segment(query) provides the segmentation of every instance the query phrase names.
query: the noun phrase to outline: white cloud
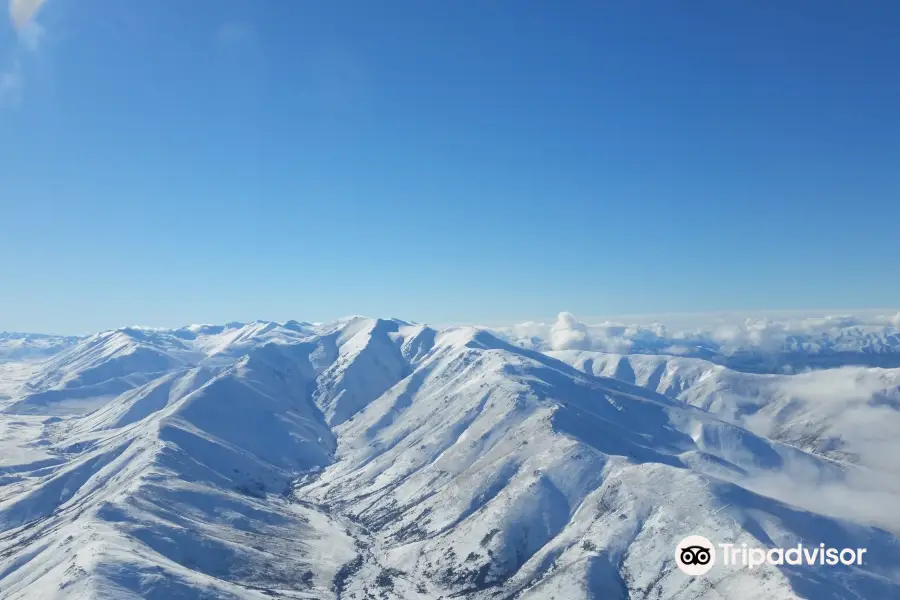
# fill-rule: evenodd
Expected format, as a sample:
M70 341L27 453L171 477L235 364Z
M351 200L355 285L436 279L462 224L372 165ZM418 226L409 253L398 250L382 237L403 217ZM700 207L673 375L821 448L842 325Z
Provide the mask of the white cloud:
M532 322L511 328L513 339L526 333L528 340L548 341L549 350L597 350L614 353L629 353L633 344L631 337L641 335L644 330L608 322L590 326L580 321L570 312L561 312L553 325L548 329L546 325Z
M529 322L511 326L494 328L497 333L515 343L525 346L543 350L586 349L616 353L647 352L666 352L666 348L675 348L674 353L685 354L702 349L712 349L724 354L732 354L740 351L816 353L827 347L836 352L857 352L892 345L900 352L900 345L889 337L900 332L900 313L870 312L861 316L843 315L806 316L796 313L783 315L781 319L769 316L741 317L735 314L725 319L722 314L710 315L704 320L701 315L692 315L693 329L678 329L653 321L638 324L606 321L597 323L584 323L568 312L560 313L555 323Z
M900 501L900 483L896 480L886 478L880 474L857 469L849 470L845 481L823 482L788 468L784 471L762 474L740 481L741 485L752 491L813 512L877 526L900 535L900 516L896 509Z
M580 349L584 350L591 349L591 341L588 335L586 326L578 321L571 313L565 312L561 312L550 331L550 339L552 350L563 350Z

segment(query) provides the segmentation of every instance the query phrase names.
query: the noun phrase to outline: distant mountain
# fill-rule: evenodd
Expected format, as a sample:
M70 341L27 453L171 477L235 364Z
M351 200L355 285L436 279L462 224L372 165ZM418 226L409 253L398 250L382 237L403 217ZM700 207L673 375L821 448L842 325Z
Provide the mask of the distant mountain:
M66 344L57 346L49 359L35 367L36 371L20 391L18 400L7 408L8 412L44 414L76 414L95 409L119 394L146 384L166 373L201 366L227 366L254 348L270 343L287 343L304 340L314 335L317 330L311 325L292 322L286 324L258 321L249 324L233 323L223 326L193 326L169 330L130 327L104 332L84 338L69 338Z
M41 363L9 361L0 372L8 391L0 417L0 598L136 598L539 599L638 598L835 599L900 597L900 546L890 523L816 506L803 492L846 489L887 465L871 463L865 436L832 449L830 437L848 435L855 408L893 411L893 374L866 368L809 383L803 377L743 374L709 362L669 356L623 356L583 350L537 352L477 328L434 329L393 319L352 318L328 325L262 322L165 330L121 329L78 340ZM690 533L722 542L768 546L819 545L868 548L866 563L855 567L715 568L704 577L689 577L674 567L674 545ZM824 408L796 391L839 382L847 384ZM803 422L826 427L804 444ZM860 398L862 388L873 391L873 403ZM764 486L777 479L792 485Z
M752 320L702 329L676 331L659 324L650 325L588 324L579 322L570 313L562 313L554 324L531 323L495 330L498 335L515 345L540 351L561 350L591 350L630 355L664 355L703 359L735 370L752 373L788 373L843 366L865 366L887 368L900 368L900 314L867 321L846 317L831 317L785 322Z
M38 334L6 332L0 332L0 362L14 360L38 359L45 358L76 343L80 338L73 336L57 336Z

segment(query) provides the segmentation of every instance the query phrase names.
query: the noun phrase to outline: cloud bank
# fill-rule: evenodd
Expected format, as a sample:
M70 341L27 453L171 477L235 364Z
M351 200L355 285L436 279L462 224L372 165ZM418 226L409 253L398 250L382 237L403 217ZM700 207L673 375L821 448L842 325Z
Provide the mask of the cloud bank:
M848 354L863 354L881 356L895 356L900 362L900 313L892 312L862 316L839 315L775 319L767 317L735 318L729 321L711 317L708 323L690 329L674 329L662 323L582 322L569 312L561 312L554 323L533 322L493 329L500 336L517 345L539 350L590 350L621 354L642 354L655 353L708 358L712 356L733 357L748 354L786 354L812 356Z

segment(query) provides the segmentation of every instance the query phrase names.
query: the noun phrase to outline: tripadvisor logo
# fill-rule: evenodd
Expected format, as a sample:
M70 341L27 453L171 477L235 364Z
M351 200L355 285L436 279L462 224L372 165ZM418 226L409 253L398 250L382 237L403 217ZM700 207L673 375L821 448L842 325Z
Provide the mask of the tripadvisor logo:
M714 545L706 538L701 536L693 535L685 538L676 546L675 556L677 565L679 569L689 575L694 576L702 575L706 573L712 568L715 563L716 554Z
M835 566L839 564L848 565L861 565L867 548L849 548L837 549L820 544L816 546L808 546L801 544L788 548L773 548L749 547L745 544L714 544L705 537L693 535L685 538L678 543L675 550L676 564L681 571L692 576L705 575L716 563L725 566L751 569L764 565L816 565Z

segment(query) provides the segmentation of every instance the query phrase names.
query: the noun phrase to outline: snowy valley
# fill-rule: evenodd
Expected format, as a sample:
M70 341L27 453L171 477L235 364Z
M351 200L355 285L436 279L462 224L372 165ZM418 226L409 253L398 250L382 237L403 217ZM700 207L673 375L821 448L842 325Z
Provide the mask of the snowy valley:
M564 313L553 326L435 328L396 320L352 318L329 324L257 322L163 330L130 327L81 338L5 334L0 339L0 599L122 598L551 599L900 599L900 502L900 336L893 321L868 326L841 322L803 334L781 328L776 335L680 335L649 328L591 330ZM691 533L719 542L773 547L806 544L869 549L862 566L793 566L732 569L718 566L701 578L675 569L674 548Z

